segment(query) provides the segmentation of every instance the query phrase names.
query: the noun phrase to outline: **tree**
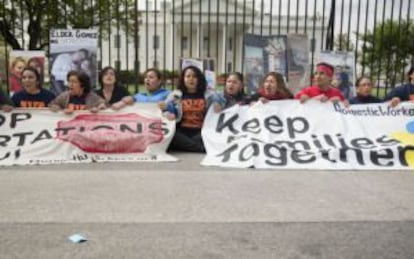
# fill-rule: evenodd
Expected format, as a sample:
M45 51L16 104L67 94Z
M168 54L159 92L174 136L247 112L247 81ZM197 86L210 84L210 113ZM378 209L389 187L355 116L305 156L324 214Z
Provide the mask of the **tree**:
M344 33L342 34L340 34L335 38L334 49L338 51L353 51L354 49L354 44L351 42L349 37L348 34Z
M359 35L363 41L362 50L359 54L359 63L364 67L369 67L370 73L379 79L386 79L386 82L393 86L404 77L404 70L414 59L414 25L412 21L407 21L403 20L399 21L394 21L388 20L374 27L373 32L369 31L364 35Z
M140 14L136 7L139 0L84 0L80 1L70 0L57 1L45 0L4 0L0 8L0 33L5 42L14 49L22 49L26 48L33 50L44 49L49 43L49 30L52 28L99 28L100 33L104 37L108 35L108 28L115 27L119 29L124 29L128 28L130 35L137 35Z

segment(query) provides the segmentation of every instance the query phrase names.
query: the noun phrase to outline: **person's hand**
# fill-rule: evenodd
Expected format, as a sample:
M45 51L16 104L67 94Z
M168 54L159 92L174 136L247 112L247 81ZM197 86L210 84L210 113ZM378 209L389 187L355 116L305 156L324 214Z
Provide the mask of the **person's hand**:
M162 111L166 109L167 107L167 106L166 102L161 101L157 103L158 106L161 111L162 109Z
M126 104L122 101L118 101L120 102L117 102L111 105L111 108L114 110L119 110L126 106Z
M54 112L58 112L60 109L61 108L57 105L55 104L53 104L49 106L50 110Z
M261 102L264 104L268 103L269 101L269 100L263 97L260 97L259 100Z
M396 107L401 101L402 100L398 97L393 97L389 103L390 106L392 107Z
M350 104L348 100L344 100L343 103L346 108L349 108L350 106Z
M166 118L171 121L175 120L176 118L175 114L170 112L166 112L165 115Z
M97 107L93 107L88 110L92 113L97 113L99 110L99 108Z
M311 98L307 95L305 94L304 94L300 96L300 103L304 103L309 99Z
M332 97L328 100L334 103L342 102L341 101L341 99L337 96L333 96L335 97Z
M99 109L97 110L102 110L106 109L106 104L104 103L100 103L97 108Z
M321 94L321 95L316 96L311 99L316 100L317 100L321 102L324 102L328 101L328 97L325 95Z
M5 105L2 106L2 111L7 112L11 112L13 110L13 106L5 104Z
M220 104L216 103L214 103L213 106L214 112L218 113L222 111L222 106Z
M128 105L133 105L135 101L133 97L129 96L126 96L122 98L122 102L123 102Z
M64 111L65 114L69 115L73 113L75 111L73 109L69 108L65 108Z

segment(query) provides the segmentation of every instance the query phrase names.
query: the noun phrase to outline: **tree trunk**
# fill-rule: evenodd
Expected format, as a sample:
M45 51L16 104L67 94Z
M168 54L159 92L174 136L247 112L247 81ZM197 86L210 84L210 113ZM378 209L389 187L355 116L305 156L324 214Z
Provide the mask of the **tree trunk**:
M14 49L22 49L22 48L17 40L14 35L11 31L10 28L6 22L2 21L0 21L0 32L3 37L8 44Z

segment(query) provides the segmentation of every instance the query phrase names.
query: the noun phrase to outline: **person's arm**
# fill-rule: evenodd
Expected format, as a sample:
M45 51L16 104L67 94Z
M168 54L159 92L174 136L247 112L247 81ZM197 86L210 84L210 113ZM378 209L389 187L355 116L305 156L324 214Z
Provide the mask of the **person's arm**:
M64 92L59 95L53 100L49 103L49 107L51 110L56 112L60 110L65 109L68 104L68 100L69 96L68 92Z
M104 109L106 108L105 100L95 93L96 92L91 91L86 98L86 105L87 109L94 113Z
M163 112L164 113L170 114L174 114L175 117L177 121L180 121L182 117L182 108L181 104L182 92L178 90L173 90L168 96L164 102L160 102L158 105Z
M5 112L10 112L13 108L13 104L11 100L5 95L1 89L0 90L0 109Z
M305 102L309 99L310 99L310 96L307 90L309 88L304 88L298 92L295 96L295 100L296 99L300 100L300 103L304 103Z
M389 103L391 107L395 107L396 106L401 102L408 99L408 95L406 99L406 96L404 95L408 94L408 92L406 88L408 86L404 85L406 86L397 87L393 89L388 93L384 99L384 101L389 101Z

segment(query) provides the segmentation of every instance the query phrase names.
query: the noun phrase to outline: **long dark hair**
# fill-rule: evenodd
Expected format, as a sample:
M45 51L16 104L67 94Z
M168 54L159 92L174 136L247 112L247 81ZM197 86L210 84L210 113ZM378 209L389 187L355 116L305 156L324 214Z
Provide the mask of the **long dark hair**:
M182 94L187 94L188 92L185 86L184 80L185 74L187 70L191 70L195 73L197 80L197 89L196 93L199 94L204 94L207 88L207 82L205 77L201 70L195 66L187 66L181 73L181 75L179 80L178 89L182 91L184 93Z
M101 87L102 88L104 87L103 80L104 75L109 71L112 70L114 72L115 76L115 80L114 87L120 86L119 85L118 80L118 76L116 71L115 68L114 68L110 66L106 66L108 67L104 67L100 73L99 76L98 80Z
M241 82L242 86L241 90L240 91L237 95L241 95L241 96L245 94L244 89L244 77L242 73L238 72L232 72L227 75L226 80L227 82L227 80L230 76L234 76ZM226 86L224 89L224 94L227 94L226 90Z
M69 78L72 76L76 76L80 83L81 87L82 89L83 87L83 93L84 95L89 94L89 93L91 90L91 84L89 76L84 72L83 71L71 70L67 75L67 79L69 82Z
M34 73L37 81L37 86L40 90L42 87L42 80L40 75L37 69L34 68L29 66L27 66L23 69L22 74L22 76L25 71L30 71Z
M276 93L282 94L284 96L288 97L292 97L293 95L287 87L282 74L273 71L268 73L267 73L264 78L262 84L262 88L264 85L264 83L266 79L270 76L274 77L276 80L277 84Z
M355 85L357 87L359 87L360 84L363 79L367 79L371 81L372 84L372 81L370 77L365 75L364 75L360 77L356 80Z

